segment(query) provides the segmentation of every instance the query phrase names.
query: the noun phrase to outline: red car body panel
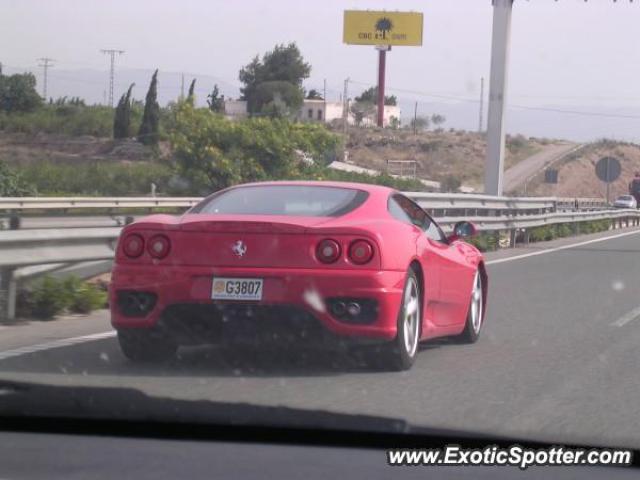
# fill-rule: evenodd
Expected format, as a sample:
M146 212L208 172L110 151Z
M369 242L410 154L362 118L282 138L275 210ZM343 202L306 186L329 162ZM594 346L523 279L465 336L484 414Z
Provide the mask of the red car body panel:
M150 328L157 324L166 307L176 304L210 304L213 276L264 278L262 305L284 305L297 307L310 313L329 331L340 336L388 340L395 338L398 313L407 271L412 262L420 266L423 286L423 312L422 339L461 333L464 329L475 272L480 268L486 285L482 254L474 247L460 240L445 244L429 238L417 227L396 219L388 211L388 199L397 192L386 187L338 182L268 182L257 185L303 185L358 189L369 193L367 200L353 211L338 217L309 217L262 215L230 215L187 213L181 216L152 215L124 227L120 239L136 232L147 241L154 235L163 234L171 241L170 253L163 259L152 258L147 249L136 259L124 254L121 240L116 250L110 290L111 320L115 328ZM333 297L355 297L377 301L378 314L374 322L367 324L345 323L333 317L324 300ZM157 294L157 303L144 317L126 316L118 307L117 296L120 291L142 291ZM351 242L365 238L373 247L373 258L363 266L353 263L346 253ZM326 238L334 240L341 246L341 255L335 263L325 265L316 256L317 243ZM232 247L239 240L244 241L248 254L241 258L234 254Z

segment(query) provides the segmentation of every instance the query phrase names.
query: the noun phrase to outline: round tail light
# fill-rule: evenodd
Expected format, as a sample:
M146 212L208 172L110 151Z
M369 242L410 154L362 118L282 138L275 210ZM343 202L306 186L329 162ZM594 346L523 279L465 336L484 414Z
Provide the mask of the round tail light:
M144 241L143 237L137 234L131 234L126 236L123 242L123 250L126 256L132 258L136 258L140 256L144 250Z
M338 260L341 252L339 244L334 240L329 239L325 239L320 242L317 247L316 252L317 258L323 263L332 263Z
M368 242L364 240L358 240L353 242L350 246L349 251L349 257L352 262L356 264L361 265L368 263L372 259L373 255L373 249L372 245Z
M166 236L162 235L156 235L149 240L147 245L147 249L150 255L155 258L160 259L165 257L169 254L170 248L170 241Z

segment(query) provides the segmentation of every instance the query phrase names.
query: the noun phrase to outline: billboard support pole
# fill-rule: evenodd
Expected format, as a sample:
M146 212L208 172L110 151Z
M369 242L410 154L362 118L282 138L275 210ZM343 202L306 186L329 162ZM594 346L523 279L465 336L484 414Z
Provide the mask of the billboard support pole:
M391 48L388 46L378 46L376 48L379 54L378 69L378 83L377 114L377 127L384 127L384 110L385 88L386 52Z

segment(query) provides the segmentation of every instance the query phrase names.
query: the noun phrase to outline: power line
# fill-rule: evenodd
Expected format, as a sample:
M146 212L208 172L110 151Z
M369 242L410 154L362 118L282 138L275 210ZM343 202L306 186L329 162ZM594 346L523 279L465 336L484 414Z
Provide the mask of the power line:
M38 59L38 61L43 62L38 65L43 68L43 94L42 96L46 102L47 96L48 70L49 68L53 66L53 58L43 57Z
M124 50L110 49L101 49L101 52L110 56L110 73L109 96L109 105L113 108L114 88L115 61L116 54L120 55L124 53Z
M511 108L534 111L539 111L564 114L610 118L633 119L640 120L640 115L606 113L602 112L584 111L558 108L548 107L537 107L514 104L507 104L507 108ZM407 93L427 97L440 99L455 100L460 102L473 103L480 103L480 100L471 98L448 95L442 95L413 90L388 87L388 90L400 93ZM353 83L364 85L370 85L365 82L350 80Z

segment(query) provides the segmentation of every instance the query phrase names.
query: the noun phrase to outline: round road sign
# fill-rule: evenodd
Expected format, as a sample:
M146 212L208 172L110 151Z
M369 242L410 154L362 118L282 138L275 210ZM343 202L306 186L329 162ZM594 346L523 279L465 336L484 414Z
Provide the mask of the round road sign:
M603 182L610 183L616 180L620 176L621 172L621 164L616 158L612 157L602 157L596 164L595 168L597 177Z

